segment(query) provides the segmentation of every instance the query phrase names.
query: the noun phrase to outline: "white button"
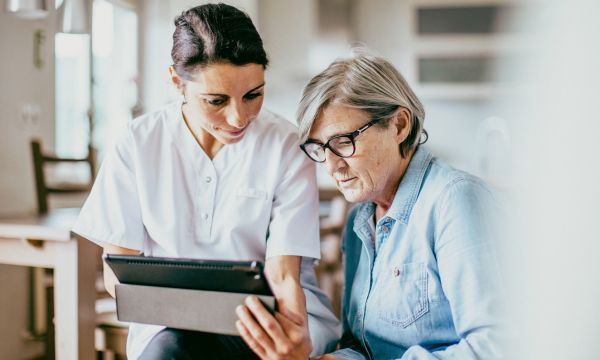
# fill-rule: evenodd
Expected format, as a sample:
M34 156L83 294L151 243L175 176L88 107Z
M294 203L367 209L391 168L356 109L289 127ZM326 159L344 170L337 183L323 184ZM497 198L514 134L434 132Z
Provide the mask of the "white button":
M208 213L204 213L203 216L204 220L208 220L209 216L209 214Z
M212 180L213 179L209 176L208 175L205 179L206 183L210 183Z

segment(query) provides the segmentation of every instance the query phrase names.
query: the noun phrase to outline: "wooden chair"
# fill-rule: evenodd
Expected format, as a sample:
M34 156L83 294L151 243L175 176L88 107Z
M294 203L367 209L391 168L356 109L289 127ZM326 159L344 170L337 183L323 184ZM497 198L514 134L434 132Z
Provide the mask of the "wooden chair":
M93 183L96 168L95 163L95 155L91 146L88 150L88 155L84 158L60 158L54 154L43 151L41 141L33 138L30 143L36 190L37 208L38 215L46 215L49 210L49 196L55 194L84 194L89 192ZM54 337L53 318L54 300L53 275L51 269L40 269L30 268L30 331L33 338L43 339L46 345L44 359L54 359ZM47 165L60 163L83 163L89 167L89 181L82 183L58 182L54 184L48 184L45 170ZM45 312L41 309L40 304L45 304ZM46 325L40 328L40 321Z
M49 212L49 199L51 195L85 194L91 190L96 175L96 151L89 145L87 156L82 158L62 158L42 150L41 141L33 139L30 144L32 152L38 208L38 214L42 215ZM105 298L104 288L102 283L101 248L98 246L98 256L99 284L97 285L98 295L95 308L103 310L97 311L96 344L95 344L99 359L125 359L125 345L127 337L127 325L116 320L116 309L101 305L114 300ZM84 182L66 182L62 181L51 184L47 181L45 170L46 165L57 164L61 163L84 164L89 168L89 180ZM32 298L38 296L45 296L44 301L48 304L46 314L46 332L44 336L46 345L46 355L44 359L54 359L53 312L53 286L50 278L48 289L44 292L39 289L32 288ZM51 270L46 276L52 277ZM39 273L32 269L32 273Z
M35 179L38 210L39 215L48 213L48 199L50 194L84 194L90 191L94 180L96 168L95 163L95 151L90 145L88 148L88 155L83 158L60 158L53 154L49 154L42 151L41 141L32 139L31 144ZM90 173L89 181L84 183L75 183L65 182L49 185L46 180L46 176L44 170L47 163L55 164L60 163L83 163L88 165Z
M333 308L336 315L340 316L343 281L343 273L341 251L341 240L343 230L350 205L339 191L335 189L319 189L319 198L321 210L320 223L321 249L322 256L319 264L316 268L319 284L323 290L328 296L332 302Z
M95 348L97 352L97 360L119 360L126 359L126 345L128 333L128 324L118 320L116 310L116 304L113 298L106 297L96 300L96 311L97 315L96 319L97 325L95 331Z

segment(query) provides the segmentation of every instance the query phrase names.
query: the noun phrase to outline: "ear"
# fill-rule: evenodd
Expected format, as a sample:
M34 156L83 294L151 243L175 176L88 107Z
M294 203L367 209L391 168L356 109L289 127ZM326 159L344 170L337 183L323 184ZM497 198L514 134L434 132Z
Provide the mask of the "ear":
M395 116L391 119L392 121L392 126L394 126L396 130L395 136L398 144L401 144L408 136L410 132L411 126L411 115L409 110L404 107L400 107L397 112Z
M169 66L168 71L172 82L179 91L183 92L185 86L184 80L178 75L177 74L174 69L173 66Z

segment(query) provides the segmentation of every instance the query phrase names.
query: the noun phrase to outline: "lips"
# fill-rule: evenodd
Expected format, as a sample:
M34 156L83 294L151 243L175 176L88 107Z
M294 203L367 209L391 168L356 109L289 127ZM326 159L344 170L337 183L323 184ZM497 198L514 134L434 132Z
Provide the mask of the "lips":
M338 184L341 186L349 185L353 180L357 179L357 177L353 177L351 178L341 179L337 179Z
M233 130L235 131L222 129L220 130L227 134L233 137L236 137L241 135L245 132L246 128L245 128L238 130Z
M341 182L342 182L342 183L350 181L356 178L354 177L350 178L344 179L339 179L336 181Z

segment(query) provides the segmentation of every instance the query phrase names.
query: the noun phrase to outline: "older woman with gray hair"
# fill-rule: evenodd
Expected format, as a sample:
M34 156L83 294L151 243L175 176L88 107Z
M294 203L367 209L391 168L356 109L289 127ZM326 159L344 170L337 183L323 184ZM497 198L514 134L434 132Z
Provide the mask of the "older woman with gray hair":
M496 250L498 232L494 227L501 210L493 193L480 179L451 167L432 155L422 144L427 136L423 128L424 107L401 75L387 60L362 52L351 58L336 61L310 81L304 90L298 113L299 125L303 138L301 147L309 158L323 165L348 201L359 203L351 212L343 236L345 283L342 312L344 333L339 350L320 358L365 359L489 359L502 357L499 335L502 284ZM260 340L256 339L249 344L260 345Z

